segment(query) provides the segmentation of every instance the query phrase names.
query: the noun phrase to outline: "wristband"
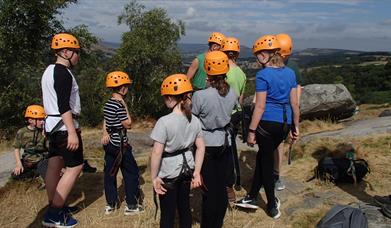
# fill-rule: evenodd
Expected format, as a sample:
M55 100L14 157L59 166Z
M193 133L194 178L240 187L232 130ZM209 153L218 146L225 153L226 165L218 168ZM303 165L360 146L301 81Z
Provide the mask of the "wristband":
M248 131L251 133L256 133L256 130L248 128L250 129Z

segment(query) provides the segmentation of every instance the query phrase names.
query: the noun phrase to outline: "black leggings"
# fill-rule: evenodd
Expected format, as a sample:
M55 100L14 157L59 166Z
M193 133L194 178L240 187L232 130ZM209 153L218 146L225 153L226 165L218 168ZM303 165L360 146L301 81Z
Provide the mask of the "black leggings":
M274 152L282 141L286 138L288 132L283 130L283 124L281 123L269 121L261 121L258 127L256 135L256 139L259 149L256 159L256 165L254 173L252 186L249 193L250 197L254 198L258 196L258 193L261 187L264 186L268 204L267 205L268 209L276 207L275 200L275 194L274 190L275 186L273 170L274 170ZM266 134L261 134L259 129L263 129ZM287 129L290 129L289 125Z
M230 147L227 147L224 152L222 146L219 147L205 147L205 157L203 163L202 169L201 171L204 183L207 189L208 190L204 192L202 202L202 217L201 228L217 228L222 227L225 214L227 209L228 203L227 190L226 192L227 180L226 178L227 174L227 165L229 157Z
M159 195L161 215L160 220L160 228L174 228L174 222L176 211L178 208L179 219L181 228L191 228L192 222L189 199L190 187L190 182L184 182L175 183L174 188L170 189L166 188L167 192L163 195Z

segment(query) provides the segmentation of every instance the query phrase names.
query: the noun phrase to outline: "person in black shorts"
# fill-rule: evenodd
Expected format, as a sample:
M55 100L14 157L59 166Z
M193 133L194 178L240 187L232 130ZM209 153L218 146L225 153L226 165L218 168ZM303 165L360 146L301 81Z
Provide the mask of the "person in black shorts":
M72 227L77 225L77 221L70 215L74 208L65 206L66 200L75 183L82 169L84 160L83 155L83 147L79 122L78 123L77 118L81 112L79 92L79 88L75 79L70 69L78 63L80 47L78 40L73 35L65 33L59 33L54 36L52 40L51 47L56 57L56 63L48 66L43 74L41 82L44 108L47 115L45 122L45 131L48 137L49 143L49 162L45 180L49 203L49 207L44 215L43 226L54 227L58 226L65 227ZM62 167L65 167L65 173L60 177Z

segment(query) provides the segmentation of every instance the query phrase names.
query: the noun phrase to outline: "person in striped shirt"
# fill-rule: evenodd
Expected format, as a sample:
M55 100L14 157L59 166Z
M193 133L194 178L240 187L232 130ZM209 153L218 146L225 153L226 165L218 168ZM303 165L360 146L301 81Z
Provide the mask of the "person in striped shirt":
M128 87L132 82L129 77L125 72L115 71L108 74L106 78L106 87L112 89L112 96L104 105L104 113L103 136L101 141L105 152L104 181L105 196L107 203L105 210L105 214L111 214L117 208L119 208L119 204L117 188L117 174L119 169L121 169L125 186L125 198L126 204L124 212L125 216L143 211L143 209L139 203L140 192L139 187L139 169L132 153L132 147L129 145L126 130L131 128L131 120L127 106L124 100L124 98L128 92Z

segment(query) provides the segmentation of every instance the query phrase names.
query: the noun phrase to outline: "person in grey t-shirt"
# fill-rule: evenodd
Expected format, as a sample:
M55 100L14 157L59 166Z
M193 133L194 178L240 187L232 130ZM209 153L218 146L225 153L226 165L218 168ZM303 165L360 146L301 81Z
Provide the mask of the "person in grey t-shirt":
M230 88L225 79L229 68L227 55L219 50L206 54L204 68L208 75L209 88L195 92L192 99L193 105L192 110L193 114L199 117L201 122L206 146L204 163L201 171L204 182L208 191L203 193L202 216L201 227L222 227L228 203L227 190L226 191L227 181L226 173L229 156L231 152L229 139L231 138L225 128L230 123L232 111L237 103L237 96L234 90Z
M191 227L192 222L189 199L190 189L202 186L200 173L203 161L205 149L201 124L198 118L191 113L191 94L193 90L191 84L186 75L180 74L175 74L166 78L163 82L161 88L161 93L168 108L172 109L171 113L159 119L151 133L151 137L154 141L154 145L151 157L151 176L154 190L159 196L161 210L160 227L174 227L175 214L177 207L180 221L180 227ZM193 172L192 179L185 180L182 170L187 165ZM195 162L191 149L195 143L196 148Z

